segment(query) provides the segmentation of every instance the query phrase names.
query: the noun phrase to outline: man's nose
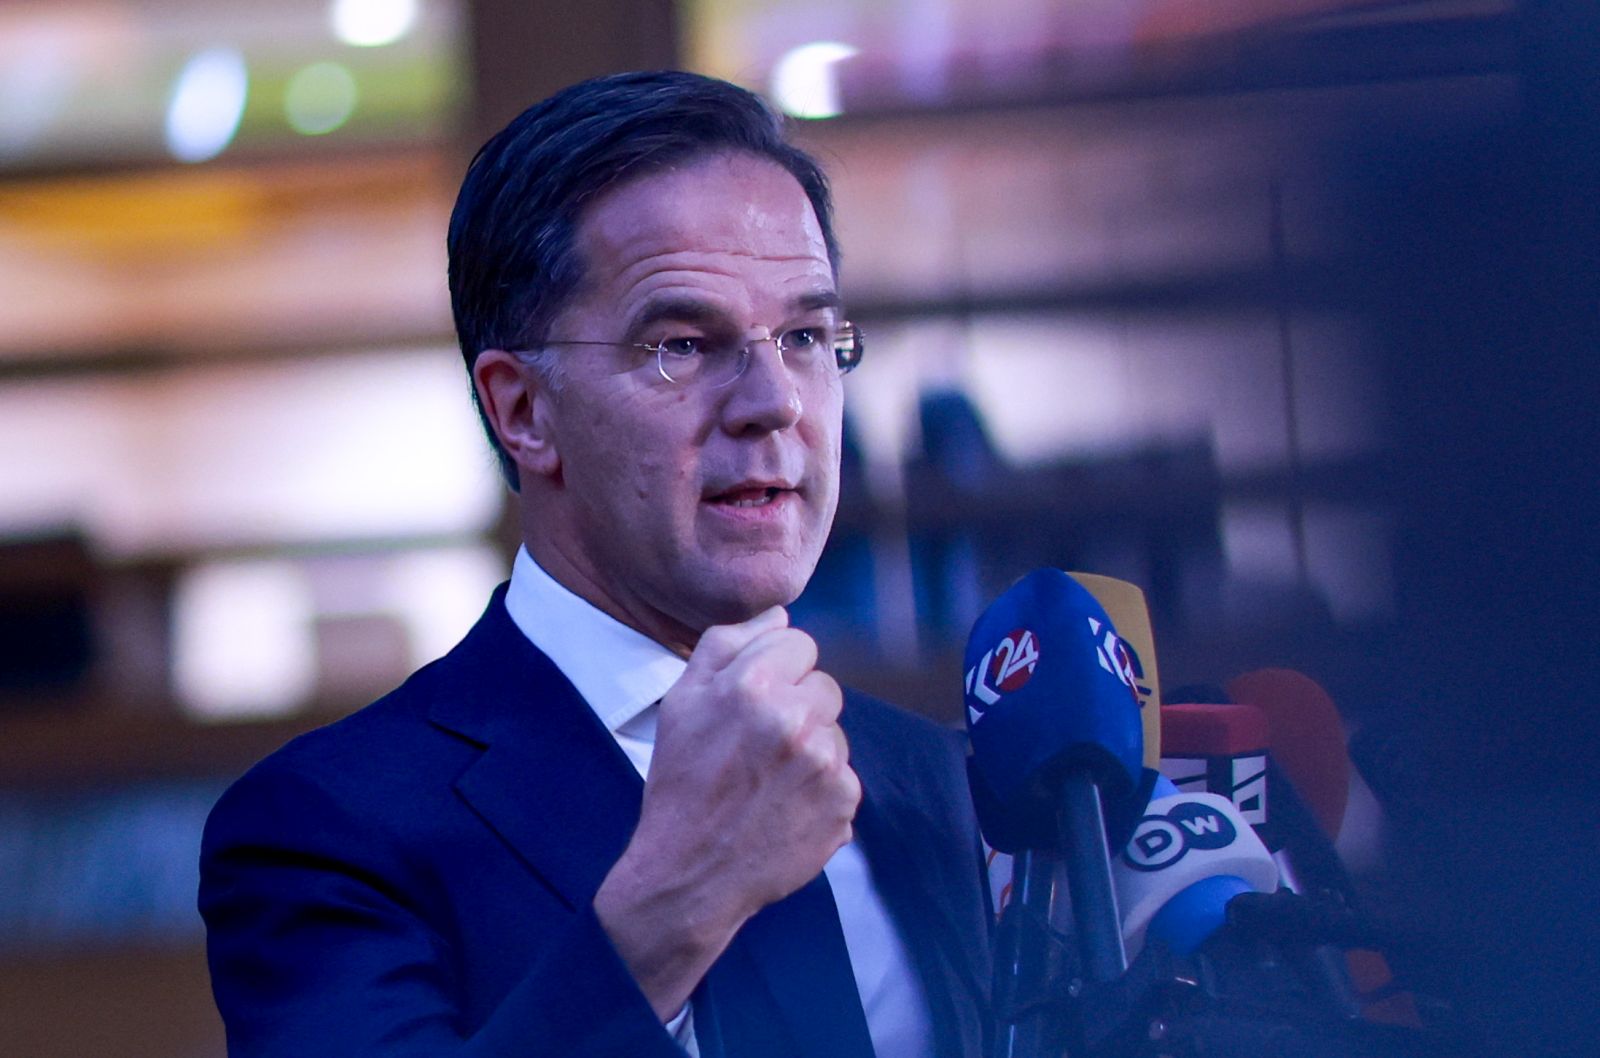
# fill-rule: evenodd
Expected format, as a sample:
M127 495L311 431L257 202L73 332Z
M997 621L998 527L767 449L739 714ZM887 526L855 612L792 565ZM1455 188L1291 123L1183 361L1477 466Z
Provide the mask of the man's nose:
M799 421L804 412L798 380L784 363L776 337L771 335L751 340L745 352L748 358L744 371L730 386L723 413L728 432L737 434L749 431L772 432L790 427Z

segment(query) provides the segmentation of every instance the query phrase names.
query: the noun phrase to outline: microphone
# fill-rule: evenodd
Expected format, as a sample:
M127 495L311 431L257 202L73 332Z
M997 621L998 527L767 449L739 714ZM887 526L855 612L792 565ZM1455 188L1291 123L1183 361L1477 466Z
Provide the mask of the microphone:
M1185 702L1164 705L1159 716L1164 746L1159 770L1181 791L1209 792L1228 798L1243 819L1253 827L1269 848L1275 849L1282 844L1271 823L1267 775L1269 730L1266 713L1252 706Z
M1143 737L1130 656L1104 609L1087 590L1062 571L1045 568L1026 575L991 604L974 625L964 657L966 722L972 749L968 768L980 825L989 844L1002 851L1070 851L1060 827L1060 794L1069 777L1082 776L1098 786L1106 829L1118 846L1125 840L1150 791L1142 767Z
M1353 907L1357 902L1353 885L1331 843L1342 827L1348 797L1351 761L1345 747L1342 719L1329 694L1310 677L1290 669L1272 668L1245 673L1228 682L1227 689L1234 700L1251 702L1268 716L1272 731L1272 757L1288 781L1272 784L1275 791L1299 799L1285 802L1281 827L1288 844L1278 855L1290 887L1298 892L1319 891L1330 895L1342 906ZM1398 986L1388 961L1375 944L1344 951L1342 977L1355 1005L1368 1020L1415 1027L1422 1024L1415 1000Z
M1310 677L1290 669L1270 668L1244 673L1225 684L1232 701L1253 705L1266 714L1271 733L1272 756L1331 841L1342 827L1350 786L1350 765L1341 717L1329 694Z
M1181 1049L1192 1041L1220 1053L1347 1053L1299 1046L1329 1044L1350 1027L1349 1013L1308 960L1329 941L1380 935L1369 924L1342 910L1279 891L1281 876L1273 855L1232 800L1236 792L1248 810L1266 812L1272 769L1259 710L1241 710L1254 723L1227 727L1194 756L1228 755L1227 794L1182 790L1142 765L1145 750L1132 649L1085 586L1057 570L1030 573L994 602L974 626L964 658L964 706L971 746L968 767L979 822L990 845L1015 855L1011 901L1004 908L996 938L993 1054L1001 1058L1099 1052L1158 1031ZM1061 940L1076 940L1078 958L1070 964ZM1146 644L1140 667L1153 663L1153 645ZM1181 738L1156 759L1185 750ZM1302 805L1301 822L1317 829ZM1127 951L1141 955L1130 971ZM1108 833L1118 854L1109 856Z
M1002 916L997 937L995 1003L998 1018L997 1053L1004 1056L1049 1054L1058 1034L1047 997L1058 951L1050 924L1054 892L1052 855L1058 855L1067 878L1075 933L1084 970L1093 980L1113 981L1125 970L1126 960L1111 873L1109 834L1118 848L1131 832L1155 778L1142 767L1143 737L1131 660L1102 605L1082 586L1062 571L1046 568L1024 576L987 608L972 628L964 659L964 704L971 749L968 766L974 804L985 839L996 849L1014 854L1012 897Z
M1210 792L1232 796L1234 784L1244 788L1242 799L1256 798L1253 808L1227 807L1226 800L1178 797L1183 791L1158 779L1157 797L1180 799L1165 804L1180 820L1162 819L1152 803L1122 855L1113 864L1113 878L1122 914L1121 934L1130 959L1142 949L1147 931L1166 942L1176 954L1188 954L1225 924L1228 900L1243 892L1275 890L1279 873L1249 825L1264 821L1266 718L1255 712L1250 749L1237 751L1226 764L1231 785ZM1130 684L1139 703L1146 766L1169 772L1168 725L1179 723L1180 748L1190 730L1161 703L1157 655L1147 601L1141 588L1131 582L1097 574L1074 572L1069 575L1088 590L1105 609L1129 658ZM1187 738L1196 756L1213 756L1224 747L1198 744ZM1186 791L1203 794L1209 788L1204 781Z
M1262 696L1262 688L1289 685L1299 701L1320 698L1322 716L1338 716L1325 692L1306 677L1278 669L1267 679L1243 685L1255 687L1259 700L1271 702L1271 712L1255 704L1233 704L1224 690L1197 685L1180 693L1207 700L1168 704L1161 710L1165 745L1161 770L1182 789L1206 790L1230 798L1276 858L1285 884L1296 892L1306 891L1306 882L1343 900L1349 889L1348 878L1324 828L1342 818L1344 799L1335 787L1347 782L1348 766L1338 739L1314 734L1305 711L1289 720L1280 715L1297 709L1294 701ZM1317 799L1313 809L1300 794L1299 779L1280 767L1277 734L1280 724L1298 733L1291 756Z
M1143 762L1146 768L1157 768L1161 757L1162 736L1160 715L1161 697L1156 654L1149 608L1143 590L1132 582L1093 573L1071 572L1070 576L1089 591L1106 611L1127 654L1132 678L1132 687L1139 704L1144 746Z
M1302 874L1314 882L1314 887L1343 895L1350 887L1341 862L1318 820L1276 761L1276 744L1266 711L1253 705L1187 701L1162 707L1162 722L1165 744L1161 769L1180 789L1210 792L1229 798L1277 860L1284 885L1297 892L1305 891ZM1198 698L1203 687L1188 691ZM1219 692L1203 696L1226 698Z
M1130 955L1136 955L1148 938L1162 940L1174 954L1189 955L1227 924L1229 902L1243 893L1272 893L1279 887L1279 871L1270 852L1229 799L1210 792L1180 791L1167 780L1158 780L1155 794L1113 870L1118 900L1123 915L1122 930Z
M1144 742L1143 763L1148 770L1158 768L1161 756L1160 683L1149 610L1143 590L1135 583L1099 574L1069 571L1069 576L1085 588L1106 611L1118 643L1109 648L1112 653L1126 652L1134 693L1139 703L1141 726ZM1002 912L1015 885L1021 883L1021 872L1013 871L1012 856L991 846L987 850L987 866L997 915Z
M1209 701L1167 704L1162 710L1164 745L1162 772L1182 790L1206 792L1226 799L1253 829L1275 866L1277 879L1292 893L1305 893L1303 870L1318 879L1322 887L1336 893L1341 908L1347 881L1341 864L1330 843L1323 838L1316 821L1271 759L1268 713L1252 705ZM1321 945L1309 957L1308 970L1322 983L1323 993L1347 1013L1355 1014L1355 1003L1343 952ZM1237 906L1218 909L1214 904L1196 909L1194 931L1207 930L1203 940L1225 923L1258 922L1262 916L1239 918ZM1205 687L1188 692L1196 697L1227 698L1224 694ZM1226 905L1244 890L1237 888L1221 896ZM1190 935L1184 934L1179 943L1190 943Z

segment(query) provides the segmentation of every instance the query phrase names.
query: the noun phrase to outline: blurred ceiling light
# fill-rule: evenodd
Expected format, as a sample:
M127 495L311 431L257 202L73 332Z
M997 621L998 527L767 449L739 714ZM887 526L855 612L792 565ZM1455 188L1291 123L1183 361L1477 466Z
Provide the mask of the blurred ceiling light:
M391 596L389 609L403 620L411 641L415 658L421 662L441 656L453 647L472 626L483 610L484 601L508 573L506 562L494 547L476 545L400 552L392 561L388 586Z
M357 86L353 75L345 66L332 62L320 62L302 68L292 76L285 91L284 104L286 119L294 130L304 135L321 135L331 132L344 125L354 111L358 97Z
M403 37L415 24L419 10L418 0L334 0L330 10L330 22L334 33L341 42L357 47L373 47L391 44Z
M173 620L173 677L178 698L189 714L205 720L243 720L285 715L304 704L314 690L316 658L310 593L299 570L289 562L261 560L209 564L196 568L181 578L175 590Z
M775 102L785 112L797 118L814 119L834 117L842 112L838 81L835 68L838 63L857 54L859 49L847 44L836 42L812 42L789 51L774 66L771 81L771 92Z
M77 79L66 34L51 26L25 27L30 32L13 37L0 47L0 157L25 154L41 139L65 107Z
M196 53L183 67L174 83L166 117L166 141L169 151L180 161L191 163L205 161L221 153L233 139L242 118L248 90L248 75L244 59L238 51L228 48L217 48Z

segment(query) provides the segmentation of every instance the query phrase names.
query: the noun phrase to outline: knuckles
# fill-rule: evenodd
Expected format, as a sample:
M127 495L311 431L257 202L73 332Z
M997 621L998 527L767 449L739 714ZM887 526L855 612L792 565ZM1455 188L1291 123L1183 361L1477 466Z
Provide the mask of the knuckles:
M725 686L731 697L740 703L757 704L768 698L775 688L775 681L771 673L764 667L759 665L745 665L729 674Z
M838 779L839 789L843 799L849 806L849 817L852 822L859 808L863 795L863 790L859 777L853 769L847 765L842 767Z
M812 670L797 685L813 702L814 710L831 722L836 721L842 712L843 702L843 693L841 687L832 676L820 670Z
M841 730L830 722L811 723L795 735L792 745L793 755L798 759L812 766L813 770L820 772L830 772L848 768L848 744Z

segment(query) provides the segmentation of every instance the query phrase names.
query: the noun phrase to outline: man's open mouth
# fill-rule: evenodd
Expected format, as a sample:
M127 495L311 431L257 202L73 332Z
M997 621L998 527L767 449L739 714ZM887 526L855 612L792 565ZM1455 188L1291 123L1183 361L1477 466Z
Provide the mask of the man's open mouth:
M792 491L778 486L736 488L711 497L710 502L737 508L752 508L766 506L774 502L782 495Z

